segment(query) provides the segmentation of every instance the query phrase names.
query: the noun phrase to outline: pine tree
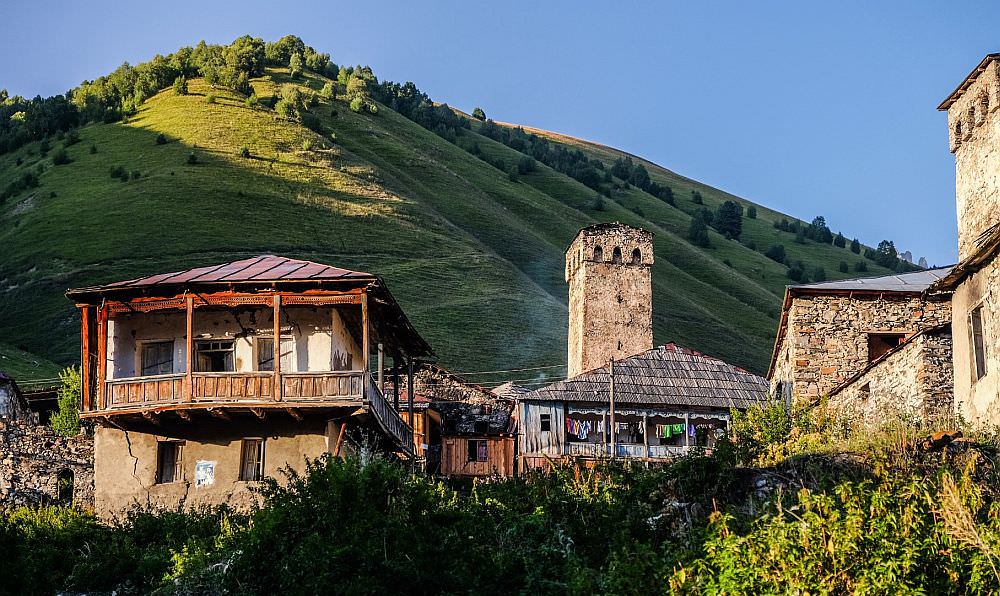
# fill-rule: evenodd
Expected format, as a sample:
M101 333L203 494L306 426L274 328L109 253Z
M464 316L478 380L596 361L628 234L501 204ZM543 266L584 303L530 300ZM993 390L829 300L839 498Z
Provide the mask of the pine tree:
M861 246L859 240L856 238L852 240L850 248L851 251L856 254L860 254L861 250Z

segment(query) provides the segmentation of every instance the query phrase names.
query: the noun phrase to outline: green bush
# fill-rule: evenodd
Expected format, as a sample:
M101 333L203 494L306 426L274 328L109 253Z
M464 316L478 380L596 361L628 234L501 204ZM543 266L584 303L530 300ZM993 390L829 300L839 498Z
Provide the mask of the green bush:
M213 93L208 93L205 97L205 99L206 103L210 104L214 104L217 102L217 98L215 94Z
M167 143L168 142L167 137L162 133L158 133L155 139L155 143L158 145L162 145Z
M245 158L249 158L251 157L251 153L248 147L244 146L240 149L239 153L240 157Z
M189 165L196 165L198 162L198 158L195 152L191 151L193 152L190 152L185 162Z
M72 161L64 148L59 148L53 153L52 157L54 165L63 165L68 164Z
M79 409L82 386L80 367L68 367L59 374L61 385L57 393L58 410L52 414L50 423L54 431L58 434L69 437L79 435L80 425Z

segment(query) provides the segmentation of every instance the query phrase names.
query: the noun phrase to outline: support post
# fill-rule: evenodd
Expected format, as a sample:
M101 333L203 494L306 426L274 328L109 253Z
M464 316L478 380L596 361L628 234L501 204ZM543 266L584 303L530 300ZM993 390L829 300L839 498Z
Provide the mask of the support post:
M610 421L610 437L611 459L615 459L617 454L616 447L616 433L615 400L614 357L609 360L609 375L610 379L609 384Z
M280 354L281 350L280 345L280 317L281 295L275 295L273 302L273 383L273 399L276 401L281 401L283 392L281 377Z
M684 444L685 446L685 451L688 451L690 447L690 436L689 432L690 422L690 413L685 412L684 418L685 422L684 434L685 440Z
M398 352L393 354L393 370L392 374L393 376L392 380L393 386L393 399L394 407L398 412L399 408L399 387L400 383L399 374L399 364L400 356Z
M98 310L98 351L97 374L98 402L99 408L108 408L106 392L107 388L107 375L106 371L107 363L108 329L108 315L106 307L103 303Z
M91 379L94 373L91 369L90 348L89 338L90 332L90 315L91 307L80 307L81 317L81 392L81 409L89 412L92 398L91 391Z
M644 452L646 458L650 457L649 441L648 432L648 414L644 412L642 418L643 430Z
M377 373L377 381L379 389L384 395L384 345L382 341L379 341L377 345L377 364L378 368Z
M413 362L412 357L407 357L407 403L411 418L410 426L413 428L412 419L414 404L414 381Z
M367 292L361 295L362 323L362 355L363 359L362 366L362 391L366 402L368 397L365 393L368 387L367 378L370 366L369 325L368 298Z
M193 326L193 311L194 297L189 294L186 298L186 341L185 364L185 397L188 402L193 401L193 375L194 353Z

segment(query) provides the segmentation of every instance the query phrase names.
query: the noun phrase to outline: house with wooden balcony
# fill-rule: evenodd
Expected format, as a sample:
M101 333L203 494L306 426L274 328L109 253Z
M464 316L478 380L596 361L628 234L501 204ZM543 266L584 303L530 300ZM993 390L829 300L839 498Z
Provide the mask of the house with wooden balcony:
M434 356L430 348L413 327L383 281L375 275L302 260L264 255L236 261L67 291L80 310L83 384L81 418L95 422L95 497L98 513L109 516L135 504L169 507L227 503L240 507L253 499L251 488L265 476L280 477L280 469L302 470L306 459L366 449L412 457L413 431L398 413L400 383L386 396L378 379L387 355L396 370L412 371L414 362Z
M520 469L545 468L553 461L570 460L627 459L648 462L666 461L698 448L711 450L718 438L728 432L731 412L766 403L769 383L764 378L719 360L673 344L666 344L519 396L517 410Z

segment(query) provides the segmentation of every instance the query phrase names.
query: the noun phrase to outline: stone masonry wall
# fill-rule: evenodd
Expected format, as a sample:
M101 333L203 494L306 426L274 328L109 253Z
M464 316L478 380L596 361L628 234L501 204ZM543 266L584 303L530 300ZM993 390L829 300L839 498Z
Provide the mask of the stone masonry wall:
M787 330L772 372L772 383L792 383L791 396L793 400L807 399L813 401L829 393L868 365L868 333L900 333L908 335L948 322L951 317L950 302L942 300L929 300L916 296L885 293L873 296L819 295L801 295L793 298L787 321Z
M651 270L653 263L652 234L647 231L622 224L599 224L582 230L566 252L566 280L569 284L568 376L574 376L605 364L611 357L621 359L653 348Z
M852 418L870 423L887 420L894 416L914 417L925 420L952 412L954 397L953 388L952 340L950 326L918 335L897 351L886 356L851 383L830 396L831 407Z
M955 291L952 299L953 317L955 387L955 400L956 412L967 421L976 424L995 425L1000 424L1000 336L1000 260L995 258L981 269L970 276ZM974 371L975 359L971 343L970 314L973 309L982 306L982 321L986 360L986 375L977 379Z
M959 233L959 257L962 261L973 253L978 239L986 229L1000 221L1000 146L997 142L1000 135L1000 66L993 60L956 102L948 108L949 143L956 160L956 193Z
M94 508L94 462L93 437L82 434L76 437L68 438L57 435L51 428L26 421L0 417L0 506L55 502L58 498L58 475L66 470L73 473L73 505L85 508Z

